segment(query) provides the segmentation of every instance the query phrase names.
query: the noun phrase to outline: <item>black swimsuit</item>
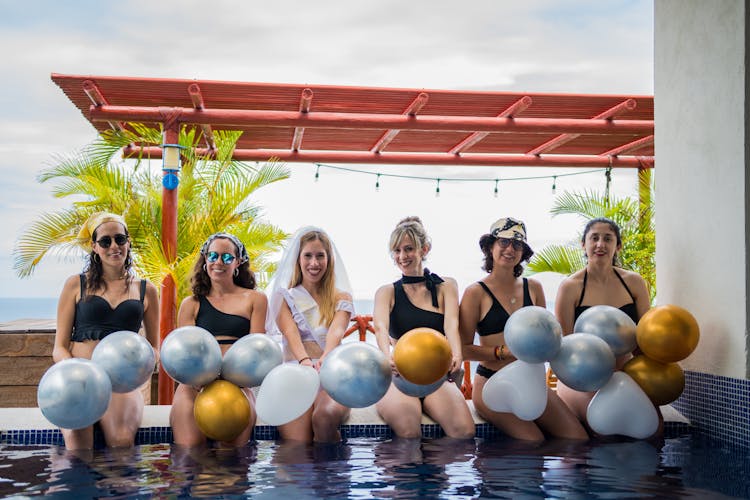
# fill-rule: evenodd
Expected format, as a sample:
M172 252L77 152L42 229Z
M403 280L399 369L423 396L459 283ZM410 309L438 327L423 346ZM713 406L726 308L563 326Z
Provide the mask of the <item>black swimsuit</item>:
M146 288L146 280L141 280L140 293L140 299L126 299L113 308L105 298L97 295L85 295L85 274L80 274L81 299L76 303L74 323L71 341L80 342L91 340L99 341L111 333L124 330L138 333L141 326L144 314L144 300Z
M391 337L397 340L404 334L415 328L422 327L432 328L444 334L444 314L438 312L430 311L416 307L409 299L404 290L402 279L393 283L394 287L394 304L389 316L389 333Z
M492 299L492 305L485 315L478 323L476 329L478 335L483 336L503 332L508 319L510 316L499 301L484 282L478 281L479 284ZM527 278L523 278L523 307L534 305L530 295ZM496 371L479 364L477 367L476 373L487 378L491 377Z
M242 316L233 314L225 313L215 308L205 296L199 296L199 307L195 322L197 326L205 329L216 337L221 336L229 336L239 338L249 334L251 325L250 320ZM229 344L234 343L237 339L218 339L219 344Z
M623 279L617 271L613 269L613 271L633 301L618 308L624 312L637 324L639 319L635 302L635 298ZM575 307L574 314L574 322L587 309L593 306L581 305L582 304L585 292L587 280L587 270L584 270L583 286L578 303L579 305Z

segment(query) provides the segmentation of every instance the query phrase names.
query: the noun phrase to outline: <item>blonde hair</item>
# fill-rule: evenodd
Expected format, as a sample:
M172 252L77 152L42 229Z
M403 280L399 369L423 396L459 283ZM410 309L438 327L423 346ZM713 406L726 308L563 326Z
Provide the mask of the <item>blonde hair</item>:
M419 249L426 247L428 251L431 249L431 241L424 227L420 218L416 216L410 216L400 220L391 234L389 244L389 249L392 254L406 235L409 236Z
M334 265L335 265L331 242L327 235L321 231L313 230L302 235L300 239L296 263L294 269L290 282L289 287L292 288L298 285L302 282L302 273L299 261L304 246L308 243L315 240L320 241L323 246L327 256L327 268L321 280L320 285L321 290L319 308L320 312L321 324L328 327L332 321L335 313L336 297L336 290Z

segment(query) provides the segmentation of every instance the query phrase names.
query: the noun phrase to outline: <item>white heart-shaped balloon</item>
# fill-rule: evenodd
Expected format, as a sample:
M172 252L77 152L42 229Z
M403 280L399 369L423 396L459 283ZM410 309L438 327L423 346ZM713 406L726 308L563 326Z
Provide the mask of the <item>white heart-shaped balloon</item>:
M607 384L598 390L590 402L587 409L587 421L592 430L601 435L623 435L638 439L644 439L654 434L658 427L659 421L656 409L646 394L630 376L623 372L617 371L611 377Z
M544 363L528 363L517 359L504 367L489 378L482 391L482 397L487 407L496 412L510 412L522 420L531 421L540 417L546 408L547 398L546 372Z
M320 385L318 372L310 366L286 363L275 367L264 378L259 389L256 404L256 411L258 416L265 424L277 426L288 423L305 413L312 405L317 395Z

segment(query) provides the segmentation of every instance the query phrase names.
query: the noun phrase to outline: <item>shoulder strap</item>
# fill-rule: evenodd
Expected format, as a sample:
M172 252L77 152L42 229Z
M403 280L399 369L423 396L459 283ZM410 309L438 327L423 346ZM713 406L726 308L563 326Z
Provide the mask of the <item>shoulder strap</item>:
M580 306L583 302L583 300L585 292L587 280L587 269L584 270L583 285L582 289L577 306Z
M613 270L615 274L622 284L630 296L633 301L634 302L635 302L635 298L629 288L620 274L614 269Z
M527 278L523 278L523 304L526 305L534 305L534 304L530 295L529 287Z
M86 281L84 272L79 274L80 280L80 299L83 299L85 295L85 289Z
M497 299L486 284L482 281L478 281L479 284L492 299L493 303L495 302L500 303Z
M146 289L146 281L145 279L141 279L140 294L140 300L142 304L144 301Z

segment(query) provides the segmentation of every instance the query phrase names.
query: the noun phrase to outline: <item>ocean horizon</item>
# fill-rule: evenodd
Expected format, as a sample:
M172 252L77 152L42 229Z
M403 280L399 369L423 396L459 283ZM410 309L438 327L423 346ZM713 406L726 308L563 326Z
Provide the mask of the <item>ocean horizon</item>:
M26 298L0 297L0 323L29 319L38 320L54 320L56 316L58 297L40 297ZM373 306L373 301L365 299L354 299L355 312L359 315L368 315L372 314Z

